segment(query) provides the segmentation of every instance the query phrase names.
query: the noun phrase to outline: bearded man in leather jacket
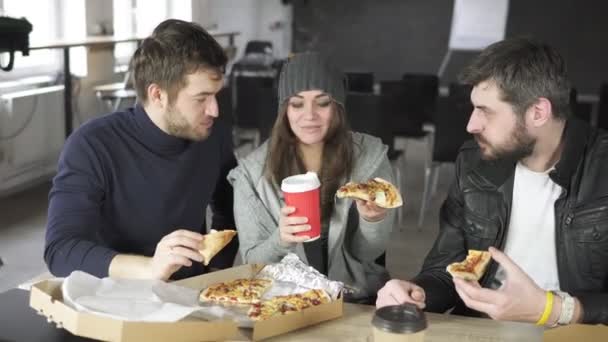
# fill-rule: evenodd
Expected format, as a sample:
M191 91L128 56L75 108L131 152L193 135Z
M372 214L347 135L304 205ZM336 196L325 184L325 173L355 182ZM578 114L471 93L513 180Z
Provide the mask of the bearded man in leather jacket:
M377 307L411 302L431 312L443 312L453 309L451 313L505 320L529 322L550 326L578 323L608 323L608 134L570 117L569 100L570 87L563 58L553 48L529 38L512 38L490 45L462 72L461 81L473 86L471 100L474 108L466 129L476 140L463 144L455 164L456 178L441 209L439 234L418 275L410 281L392 279L378 293ZM493 260L479 282L453 278L445 271L448 264L464 260L469 249L490 251Z

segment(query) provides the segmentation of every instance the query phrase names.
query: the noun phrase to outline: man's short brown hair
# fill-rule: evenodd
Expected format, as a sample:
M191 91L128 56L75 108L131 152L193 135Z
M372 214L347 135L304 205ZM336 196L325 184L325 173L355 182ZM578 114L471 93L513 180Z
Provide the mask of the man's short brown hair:
M147 89L149 85L155 83L168 92L170 103L174 100L177 94L186 84L185 76L202 69L206 69L218 73L218 78L224 73L227 58L222 48L213 37L198 24L175 19L169 19L159 24L154 30L151 36L143 40L131 59L130 66L134 85L139 101L143 103L147 102Z
M512 105L516 113L521 115L541 97L547 98L551 103L554 117L565 120L570 114L569 99L570 85L564 60L556 50L548 45L528 37L518 37L504 40L493 44L484 49L459 76L461 82L475 86L484 81L494 81L502 93L502 99Z

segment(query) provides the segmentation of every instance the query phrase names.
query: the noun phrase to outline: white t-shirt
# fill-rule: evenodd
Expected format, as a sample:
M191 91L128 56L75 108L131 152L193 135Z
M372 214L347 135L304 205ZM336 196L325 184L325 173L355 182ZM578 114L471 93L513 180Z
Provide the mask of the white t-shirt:
M562 192L562 188L551 180L549 176L550 170L543 172L534 172L518 162L515 172L512 205L510 220L504 251L524 272L528 274L541 289L548 290L559 290L559 282L557 268L555 234L555 217L554 204ZM500 266L495 279L501 282L505 279L504 269Z

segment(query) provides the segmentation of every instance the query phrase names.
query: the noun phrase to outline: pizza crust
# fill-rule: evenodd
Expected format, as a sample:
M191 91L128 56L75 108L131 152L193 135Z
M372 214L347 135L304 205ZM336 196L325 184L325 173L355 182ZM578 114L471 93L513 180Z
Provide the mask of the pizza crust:
M481 279L491 259L491 255L488 251L469 250L466 259L461 262L456 262L447 266L446 271L452 275L452 277L459 278L470 281L477 281Z
M212 230L209 234L204 235L203 239L200 244L198 249L199 253L203 256L203 263L206 267L213 257L223 249L233 238L237 233L235 230L226 230L216 231Z

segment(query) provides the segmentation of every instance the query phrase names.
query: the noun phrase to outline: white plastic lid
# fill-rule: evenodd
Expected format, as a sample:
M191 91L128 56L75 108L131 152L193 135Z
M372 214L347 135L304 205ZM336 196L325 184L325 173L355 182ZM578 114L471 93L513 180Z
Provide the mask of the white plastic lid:
M288 177L283 180L281 186L281 190L285 192L292 193L304 192L316 189L320 187L320 180L315 172L308 172L305 174L301 174Z

